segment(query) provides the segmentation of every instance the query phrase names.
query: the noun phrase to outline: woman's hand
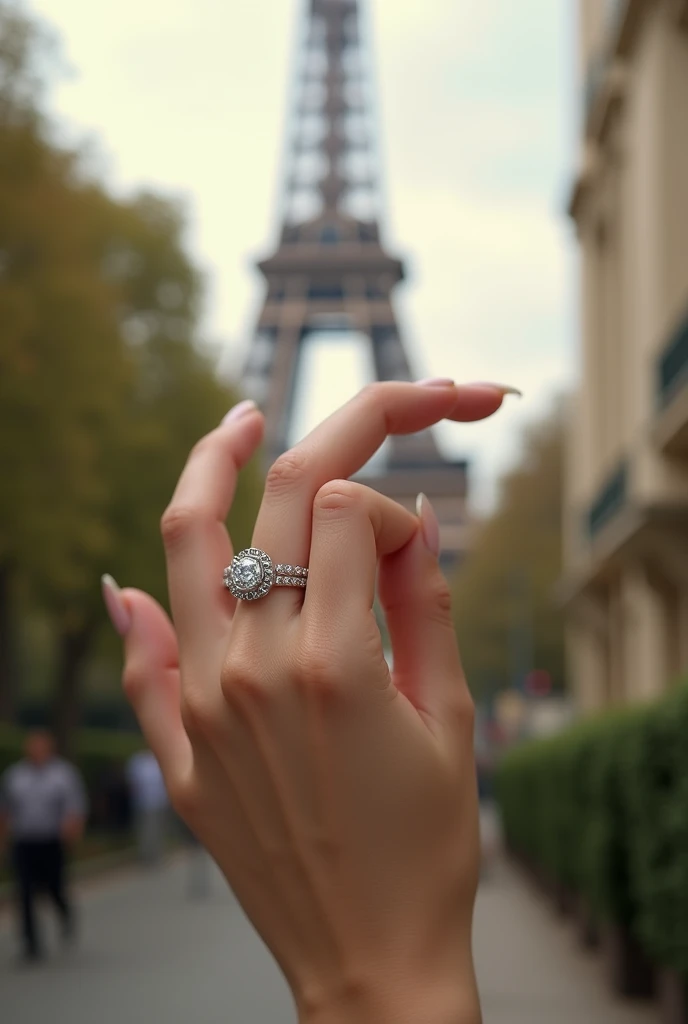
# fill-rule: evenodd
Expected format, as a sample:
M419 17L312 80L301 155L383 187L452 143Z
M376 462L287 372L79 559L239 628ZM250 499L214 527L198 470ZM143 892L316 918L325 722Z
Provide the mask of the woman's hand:
M382 383L367 388L273 464L252 541L276 562L310 566L307 590L273 589L263 600L236 604L221 582L233 554L225 526L239 471L260 443L264 420L255 408L245 402L193 450L162 522L174 625L148 595L106 584L106 601L126 644L125 689L162 769L173 805L213 856L287 978L303 1024L474 1023L480 1018L471 957L471 923L479 860L472 703L461 668L450 612L449 590L438 566L438 523L426 499L417 517L382 495L347 479L365 464L389 434L416 432L445 418L471 421L497 410L506 388ZM394 671L390 677L373 609L377 581L393 647Z

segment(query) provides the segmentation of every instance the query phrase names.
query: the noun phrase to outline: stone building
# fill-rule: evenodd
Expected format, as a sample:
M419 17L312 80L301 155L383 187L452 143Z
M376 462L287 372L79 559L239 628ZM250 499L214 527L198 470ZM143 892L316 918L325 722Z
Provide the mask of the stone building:
M578 0L582 107L579 164L569 203L580 245L580 341L578 386L572 409L567 479L563 597L567 614L570 675L582 710L650 698L672 686L688 669L688 0Z

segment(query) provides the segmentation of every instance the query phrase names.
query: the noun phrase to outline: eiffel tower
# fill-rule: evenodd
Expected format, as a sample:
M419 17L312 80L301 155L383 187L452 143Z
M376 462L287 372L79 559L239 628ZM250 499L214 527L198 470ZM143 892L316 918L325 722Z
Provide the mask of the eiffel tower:
M314 333L354 332L367 338L377 380L414 380L394 309L392 292L405 275L403 261L387 252L381 237L381 208L371 87L359 0L307 0L289 129L279 243L275 252L257 264L268 285L244 371L244 390L260 404L266 416L266 454L270 463L287 448L299 362L305 340ZM440 453L432 430L390 439L385 468L358 478L411 509L420 490L430 497L440 521L443 569L453 571L466 546L467 467L465 461L449 461Z

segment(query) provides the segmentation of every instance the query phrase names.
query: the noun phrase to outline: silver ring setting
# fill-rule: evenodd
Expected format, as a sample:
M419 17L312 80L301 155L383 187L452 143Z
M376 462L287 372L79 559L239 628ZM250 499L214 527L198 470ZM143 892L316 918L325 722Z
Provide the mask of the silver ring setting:
M235 555L230 566L225 569L223 575L224 585L236 599L252 601L265 597L273 586L284 586L306 588L308 571L305 567L281 564L275 566L267 553L257 548L249 548Z

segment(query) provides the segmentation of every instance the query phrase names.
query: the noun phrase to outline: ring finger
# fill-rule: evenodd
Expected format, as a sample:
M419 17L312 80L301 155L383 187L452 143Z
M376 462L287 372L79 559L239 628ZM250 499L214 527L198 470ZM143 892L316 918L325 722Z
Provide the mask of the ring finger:
M322 423L300 443L277 460L269 472L254 535L254 545L268 553L275 562L306 566L310 548L312 509L315 496L321 486L329 480L349 477L362 468L390 434L406 434L425 429L443 419L473 420L489 416L500 407L504 394L503 389L486 385L456 386L450 380L425 385L402 382L382 382L366 388ZM267 614L292 614L301 608L301 594L296 590L286 589L270 596ZM240 607L237 613L239 621L250 610Z

